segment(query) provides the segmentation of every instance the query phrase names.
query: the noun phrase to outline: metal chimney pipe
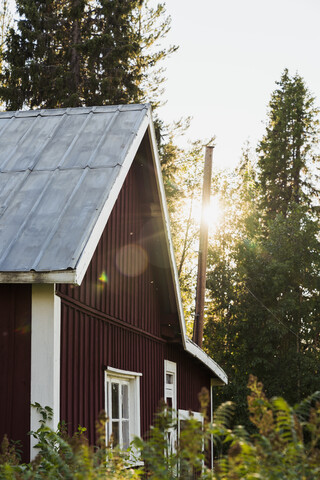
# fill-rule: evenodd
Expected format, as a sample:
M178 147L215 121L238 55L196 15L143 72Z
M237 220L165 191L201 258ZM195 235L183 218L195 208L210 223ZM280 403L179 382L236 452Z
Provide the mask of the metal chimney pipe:
M198 265L196 294L195 315L193 333L193 341L201 347L203 342L204 318L204 306L206 282L206 272L208 249L208 231L209 225L205 218L205 213L210 204L211 183L212 167L212 159L214 146L206 146L205 151L204 176L203 179L202 206L199 243Z

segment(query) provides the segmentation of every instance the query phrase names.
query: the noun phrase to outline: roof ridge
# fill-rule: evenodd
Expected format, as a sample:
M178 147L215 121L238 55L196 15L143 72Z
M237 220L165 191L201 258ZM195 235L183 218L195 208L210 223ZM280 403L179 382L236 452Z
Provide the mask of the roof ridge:
M27 110L5 111L0 111L0 118L10 118L14 117L19 118L41 116L50 116L57 115L55 116L68 115L86 114L93 113L103 113L107 111L116 111L117 109L121 111L149 109L151 105L150 103L142 103L140 104L134 103L130 104L125 104L107 105L95 106L85 107L87 106L75 107L58 108L48 109L31 109Z

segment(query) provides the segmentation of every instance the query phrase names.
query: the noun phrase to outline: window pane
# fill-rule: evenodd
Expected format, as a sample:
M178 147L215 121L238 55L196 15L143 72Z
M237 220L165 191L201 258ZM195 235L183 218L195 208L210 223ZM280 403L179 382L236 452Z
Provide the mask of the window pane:
M119 444L119 422L112 422L112 427L113 445L114 447Z
M111 384L112 388L112 419L119 419L119 384L117 383L113 383Z
M124 419L128 419L129 417L128 391L128 386L127 384L123 384L122 387L122 418Z
M169 384L173 384L173 374L168 374L167 372L166 377L166 383Z
M129 447L129 421L126 420L122 422L122 434L123 444L123 448L126 449Z

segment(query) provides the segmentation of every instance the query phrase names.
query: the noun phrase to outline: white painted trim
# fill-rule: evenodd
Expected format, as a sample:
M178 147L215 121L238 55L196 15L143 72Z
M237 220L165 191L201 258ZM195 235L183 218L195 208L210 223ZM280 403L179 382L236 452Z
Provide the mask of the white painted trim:
M0 283L29 283L38 284L69 283L76 283L76 270L64 270L62 271L38 272L34 271L22 272L0 272Z
M176 363L168 360L164 360L164 400L166 403L169 398L171 399L172 407L172 420L176 420L177 410L177 368ZM172 426L172 427L168 429L167 436L167 441L169 452L170 454L176 452L177 432L176 426ZM171 374L173 377L173 384L167 384L166 379L166 374Z
M149 125L149 133L151 142L154 165L156 172L156 177L162 212L166 236L167 246L169 253L169 258L172 276L173 276L174 289L178 310L178 315L180 323L182 344L186 350L186 330L183 307L182 302L178 274L171 235L169 214L166 199L159 157L154 127L152 120Z
M111 372L109 373L113 376L117 376L126 377L124 376L130 377L130 378L139 376L140 378L143 374L142 373L129 371L119 369L111 367L107 367L107 372Z
M150 122L150 107L146 110L146 114L140 125L135 138L132 143L128 151L122 166L112 187L109 195L101 211L97 221L82 252L76 267L76 282L79 286L82 281L105 227L112 210L131 166L144 135Z
M213 379L211 379L210 386L210 422L212 426L213 420L213 389L214 385L213 383ZM213 434L210 434L210 439L211 459L211 469L213 472L214 468L214 453L213 438Z
M175 412L177 409L177 372L176 363L168 360L164 360L164 399L166 403L168 397L172 399L172 407ZM173 383L171 388L166 382L166 374L172 374L173 376Z
M109 405L107 405L108 394L107 396L108 381L114 379L119 380L123 380L129 383L129 428L130 442L136 436L140 437L141 433L140 401L140 378L142 375L142 373L132 372L124 370L117 369L112 367L108 367L105 371L105 409L108 414L109 410L110 412L111 398L109 398ZM108 441L107 429L108 425L106 425L106 437Z
M53 409L53 419L47 425L53 429L56 429L60 420L60 332L61 310L61 302L59 297L55 295L55 284L33 284L32 289L31 353L31 403L38 403L43 407L48 406ZM40 416L31 406L30 429L34 431L38 429ZM36 456L37 450L33 448L36 442L31 436L31 460Z
M180 423L180 420L189 420L193 418L200 422L203 426L204 420L203 415L199 412L192 411L188 410L179 409L178 412L178 420ZM179 426L179 437L180 435L180 424Z
M181 431L181 427L180 422L182 421L196 419L201 425L203 429L204 422L204 418L203 415L199 412L192 411L179 409L178 412L178 439L180 440ZM202 450L204 453L204 438L202 438ZM204 460L202 460L202 470L204 466ZM180 470L180 466L179 464L179 468Z
M208 367L214 374L216 378L212 379L215 385L221 385L228 384L228 378L226 374L220 366L211 358L197 345L188 338L187 339L186 346L187 346L186 350L195 357Z

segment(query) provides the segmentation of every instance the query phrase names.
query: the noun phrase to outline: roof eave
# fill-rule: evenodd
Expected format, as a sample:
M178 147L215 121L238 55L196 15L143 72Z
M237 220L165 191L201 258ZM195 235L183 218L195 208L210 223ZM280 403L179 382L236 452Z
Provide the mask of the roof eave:
M55 271L46 271L42 272L32 271L16 271L0 272L0 283L14 284L33 283L43 284L46 283L65 283L78 284L77 275L76 270L68 269L69 270Z
M199 360L208 367L215 376L215 380L214 385L224 385L228 384L228 378L226 374L220 366L210 357L196 344L188 338L186 340L186 351Z

